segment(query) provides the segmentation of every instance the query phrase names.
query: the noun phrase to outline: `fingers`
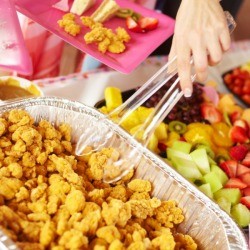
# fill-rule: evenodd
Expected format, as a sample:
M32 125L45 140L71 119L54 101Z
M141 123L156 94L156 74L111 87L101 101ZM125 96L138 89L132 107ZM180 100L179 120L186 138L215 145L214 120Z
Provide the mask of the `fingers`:
M209 65L212 66L216 65L217 64L221 61L222 57L222 53L223 53L222 49L218 35L212 32L208 34L207 33L206 39L207 37L207 48L209 61Z
M230 29L226 28L224 29L223 29L219 37L222 49L224 52L230 49L231 41L230 32L229 34L229 30Z
M183 90L185 98L186 97L190 97L192 93L192 89L191 72L191 66L190 62L191 56L191 48L188 46L187 45L185 39L182 38L184 37L176 37L175 44L176 42L176 48L177 62L178 72L180 79L180 83L182 91Z
M207 55L206 46L202 38L198 36L193 40L192 47L192 52L194 63L195 70L196 74L196 79L201 82L205 81L207 77L207 72L208 60Z

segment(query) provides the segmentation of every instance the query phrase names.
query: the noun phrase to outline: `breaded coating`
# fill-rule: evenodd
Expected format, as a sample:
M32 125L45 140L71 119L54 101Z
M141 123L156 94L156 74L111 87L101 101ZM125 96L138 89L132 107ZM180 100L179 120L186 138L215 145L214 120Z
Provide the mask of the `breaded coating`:
M177 205L175 201L163 201L151 196L152 186L148 180L133 179L134 169L116 183L109 184L102 181L104 176L116 177L120 169L113 164L120 160L120 152L113 148L104 148L85 157L76 157L71 142L71 127L66 124L61 124L57 127L45 120L41 120L37 125L32 118L25 110L14 110L3 114L0 120L0 227L21 249L34 250L78 250L82 249L105 250L169 249L190 250L197 249L197 245L190 236L178 233L178 226L184 219L182 211ZM112 39L113 34L111 30L107 30L106 34L107 38ZM119 38L126 40L126 34L119 30ZM73 22L74 16L67 14L66 19ZM94 29L103 25L88 23Z
M181 209L177 207L177 205L175 201L163 201L160 206L156 209L155 214L156 219L160 222L165 226L169 228L171 228L176 224L180 224L184 219L184 217Z
M135 192L150 192L151 190L151 183L149 181L145 180L137 179L135 179L131 181L128 184L128 188Z
M88 32L84 35L84 39L86 43L87 44L96 43L98 46L98 50L102 53L106 53L107 51L109 52L118 54L124 52L126 48L125 43L129 42L130 38L129 34L127 32L124 28L118 27L114 33L112 30L105 27L100 23L96 23L89 17L81 17L82 23L87 27L91 29L92 30Z
M81 26L76 23L75 20L75 15L72 13L68 13L64 15L63 15L62 19L57 22L59 26L60 27L64 29L66 33L70 34L70 35L74 36L78 35L81 31Z
M116 227L112 225L108 225L110 226L105 226L98 229L96 233L96 235L100 238L104 239L109 243L110 243L117 239L119 240L121 236L120 233Z
M131 217L132 216L130 204L128 203L124 203L120 200L114 199L112 199L108 205L105 201L102 205L102 216L105 221L107 225L117 225L121 227L124 227L127 223L127 222Z
M145 219L148 217L146 216L152 216L157 208L161 205L161 201L160 200L156 198L153 198L149 200L129 200L128 203L129 203L131 207L132 215L138 218Z

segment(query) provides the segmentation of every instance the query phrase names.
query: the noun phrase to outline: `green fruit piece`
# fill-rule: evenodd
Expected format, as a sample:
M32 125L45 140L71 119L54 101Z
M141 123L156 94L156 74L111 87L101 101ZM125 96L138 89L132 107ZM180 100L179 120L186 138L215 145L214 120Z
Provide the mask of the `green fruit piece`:
M188 162L184 165L183 163L186 161L183 161L182 165L180 165L176 164L176 170L184 177L189 180L193 182L193 181L202 179L202 176L199 170L196 166L197 165L189 165Z
M179 151L185 153L189 154L192 146L193 145L187 142L181 141L174 141L172 146L171 148Z
M122 8L118 10L115 14L117 17L124 18L126 19L127 17L132 16L134 12L132 11L134 10Z
M230 214L231 208L231 202L224 197L221 197L216 200L216 201L221 208L229 214Z
M224 171L219 167L216 165L211 165L211 172L214 172L220 180L221 184L224 186L225 184L228 180L228 178Z
M198 144L195 146L195 150L196 149L204 148L206 150L207 154L210 158L214 159L215 155L215 154L212 149L211 149L209 145L202 144Z
M250 212L246 206L240 203L234 205L231 210L231 215L239 225L239 226L243 227L247 227L250 223Z
M169 129L172 133L173 131L179 134L181 134L185 133L187 128L186 124L183 123L179 121L171 121L169 124Z
M213 197L213 195L210 184L209 183L205 183L207 184L204 184L198 187L200 190L210 198L212 199Z
M208 159L206 150L203 148L199 148L201 149L197 149L190 153L190 155L195 163L196 163L199 169L202 174L206 174L210 172L210 165Z
M187 160L192 161L192 159L190 155L186 153L184 153L175 149L169 148L167 148L167 157L170 161L171 160L175 157L177 157L182 158Z
M231 202L232 205L234 205L238 203L239 203L241 197L241 193L239 189L237 188L224 188L222 189L221 189L214 193L214 197L216 201L217 200L221 197L223 197L227 199L227 200Z
M208 160L210 165L216 165L217 164L208 154Z
M203 176L203 179L205 183L209 183L211 187L212 192L214 193L222 188L223 188L223 187L220 180L214 172L211 172Z

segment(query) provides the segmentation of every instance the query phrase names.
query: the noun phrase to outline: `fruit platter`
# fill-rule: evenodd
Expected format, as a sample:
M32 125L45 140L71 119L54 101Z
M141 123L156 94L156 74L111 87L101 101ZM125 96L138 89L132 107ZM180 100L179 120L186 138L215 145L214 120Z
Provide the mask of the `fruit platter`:
M187 98L183 97L167 116L164 121L157 127L148 144L148 148L155 153L195 186L201 191L214 201L236 221L240 227L247 230L250 223L250 122L250 108L245 109L237 104L233 95L229 93L223 94L219 93L213 83L205 85L195 82L193 94L191 98ZM134 134L145 121L152 110L157 103L165 93L171 84L171 82L169 82L140 107L132 113L122 122L121 126L130 134ZM104 94L105 100L95 104L100 111L106 114L123 103L135 90L131 90L122 94L118 88L112 87L107 87Z
M232 93L241 101L247 106L249 107L250 105L250 62L248 62L223 74L222 78L224 83L228 90Z

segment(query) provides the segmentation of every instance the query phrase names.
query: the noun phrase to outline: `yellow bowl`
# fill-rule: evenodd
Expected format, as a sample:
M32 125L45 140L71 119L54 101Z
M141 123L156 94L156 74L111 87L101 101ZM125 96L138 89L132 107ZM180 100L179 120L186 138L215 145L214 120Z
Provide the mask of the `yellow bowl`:
M7 76L4 76L0 77L0 100L7 100L15 98L19 98L31 96L43 96L43 92L41 90L37 85L26 79L18 77Z

